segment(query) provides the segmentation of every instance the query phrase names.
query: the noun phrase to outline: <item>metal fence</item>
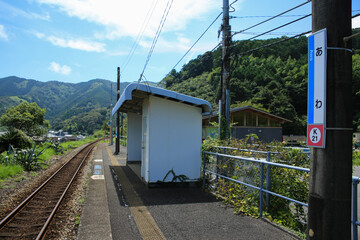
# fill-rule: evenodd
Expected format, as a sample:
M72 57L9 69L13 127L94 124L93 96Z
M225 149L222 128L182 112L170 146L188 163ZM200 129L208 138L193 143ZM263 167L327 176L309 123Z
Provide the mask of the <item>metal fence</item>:
M265 199L265 204L269 206L269 194L303 206L308 207L307 203L299 201L295 199L287 197L275 192L271 191L271 182L270 178L272 166L309 173L311 169L278 163L271 162L271 156L278 153L274 152L258 151L245 149L241 149L226 147L215 147L223 150L221 151L224 153L219 153L204 151L203 154L203 188L206 188L206 173L213 177L216 182L219 178L226 179L233 182L244 185L255 190L259 191L259 214L262 218L264 206L263 205L264 194L266 194ZM252 163L256 164L260 166L259 170L260 179L259 186L245 181L226 176L219 167L220 161L224 162L224 159ZM358 226L360 225L360 221L358 221L357 207L357 188L360 181L360 177L352 177L353 196L352 203L352 230L353 240L358 240ZM266 155L266 158L255 159L255 156L249 157L244 157L225 154L228 151L243 151L249 154L262 154ZM214 156L216 159L214 163L207 163L206 158L208 156Z

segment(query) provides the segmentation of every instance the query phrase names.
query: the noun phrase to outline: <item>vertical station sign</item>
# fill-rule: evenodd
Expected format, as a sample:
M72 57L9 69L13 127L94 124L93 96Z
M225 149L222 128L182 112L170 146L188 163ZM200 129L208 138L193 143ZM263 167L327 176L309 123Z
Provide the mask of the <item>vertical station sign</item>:
M310 35L308 39L308 110L307 139L307 145L310 147L325 148L325 139L326 117L326 86L327 44L327 33L326 28Z

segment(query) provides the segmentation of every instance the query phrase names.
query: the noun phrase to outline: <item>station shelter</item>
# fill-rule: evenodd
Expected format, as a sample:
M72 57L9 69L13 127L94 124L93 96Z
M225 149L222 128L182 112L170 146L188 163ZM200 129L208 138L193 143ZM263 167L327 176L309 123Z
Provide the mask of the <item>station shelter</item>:
M186 176L187 181L198 181L200 177L202 138L202 116L211 114L212 108L210 103L204 100L160 88L138 83L131 83L125 89L112 111L112 115L119 111L127 114L127 164L139 163L141 168L140 175L143 181L149 184L161 182L170 182L174 180L174 176Z

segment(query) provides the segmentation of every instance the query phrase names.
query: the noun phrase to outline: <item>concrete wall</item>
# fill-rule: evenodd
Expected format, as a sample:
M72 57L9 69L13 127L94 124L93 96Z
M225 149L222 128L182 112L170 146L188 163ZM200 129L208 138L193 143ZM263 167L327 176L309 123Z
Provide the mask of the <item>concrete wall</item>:
M127 115L128 119L127 128L128 128L127 133L127 155L128 153L127 160L128 162L135 161L140 161L141 159L141 150L142 124L142 119L141 115L136 114L132 113L129 112Z
M201 108L161 98L150 96L148 102L144 101L143 108L143 118L145 117L148 124L147 131L143 130L143 134L147 134L143 140L146 139L145 148L145 152L143 156L144 173L150 174L144 179L148 182L153 182L162 181L167 173L172 169L177 176L183 174L192 179L200 179L202 132L202 121ZM173 176L171 174L165 181L171 181Z

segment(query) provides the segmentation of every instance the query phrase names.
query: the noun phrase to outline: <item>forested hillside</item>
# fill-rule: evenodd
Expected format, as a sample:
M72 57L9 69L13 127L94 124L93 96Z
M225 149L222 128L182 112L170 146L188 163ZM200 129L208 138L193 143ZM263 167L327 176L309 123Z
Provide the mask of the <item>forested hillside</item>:
M231 107L247 105L251 105L288 119L292 121L284 126L284 134L306 134L307 108L307 37L299 37L268 47L256 51L246 52L252 49L284 39L280 38L265 40L241 41L234 43L231 49L231 78L230 83ZM168 89L208 100L216 109L220 95L221 57L221 47L215 51L206 53L189 62L178 72L174 70L161 81L161 85ZM354 109L354 131L360 126L360 61L359 50L356 50L353 55L353 87ZM360 49L360 41L355 40L353 44L353 49Z
M46 108L46 114L45 118L50 121L52 129L60 129L74 133L92 134L95 129L100 129L103 123L109 119L110 115L110 94L111 82L107 80L97 79L86 82L76 84L53 81L45 82L15 77L8 77L0 79L0 116L10 107L17 106L21 101L36 102L42 108ZM116 100L116 83L113 83L112 99L114 104ZM122 91L128 84L125 82L120 85Z

